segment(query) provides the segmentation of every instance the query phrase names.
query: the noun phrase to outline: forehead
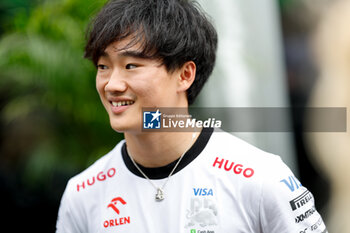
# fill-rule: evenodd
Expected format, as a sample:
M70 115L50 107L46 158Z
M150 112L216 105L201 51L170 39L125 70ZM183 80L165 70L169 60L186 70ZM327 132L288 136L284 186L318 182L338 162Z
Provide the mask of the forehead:
M139 40L135 40L135 37L130 36L119 41L115 41L109 44L103 52L101 53L100 58L118 58L129 57L146 59L151 60L157 60L157 62L162 62L162 59L156 55L157 54L152 51L148 51L143 42Z
M133 51L137 51L141 52L142 50L141 44L139 43L134 43L132 39L128 37L121 40L110 43L103 52L103 53L111 55L111 54L120 53L124 51L129 51L129 50Z

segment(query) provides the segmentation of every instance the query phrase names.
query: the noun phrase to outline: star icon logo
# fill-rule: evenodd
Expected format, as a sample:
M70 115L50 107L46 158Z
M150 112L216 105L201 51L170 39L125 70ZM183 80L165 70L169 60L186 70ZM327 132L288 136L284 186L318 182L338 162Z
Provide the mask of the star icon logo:
M159 108L155 113L151 113L151 114L153 117L151 121L152 122L155 120L159 121L159 116L161 116L161 113L159 112Z
M155 111L144 111L143 114L143 129L160 129L161 127L161 117L162 113L159 110Z

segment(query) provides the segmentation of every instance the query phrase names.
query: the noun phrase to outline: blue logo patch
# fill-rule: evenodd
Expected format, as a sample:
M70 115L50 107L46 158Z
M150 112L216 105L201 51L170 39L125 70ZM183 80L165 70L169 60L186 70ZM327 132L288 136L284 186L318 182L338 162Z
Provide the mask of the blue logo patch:
M161 127L161 114L158 109L156 112L152 111L147 111L143 112L143 128L146 129L160 129Z
M210 188L193 188L194 194L196 196L213 196L213 190Z
M302 185L299 180L295 177L293 176L289 176L288 179L284 179L280 181L280 182L285 184L289 189L292 193L293 192L301 187L302 187Z

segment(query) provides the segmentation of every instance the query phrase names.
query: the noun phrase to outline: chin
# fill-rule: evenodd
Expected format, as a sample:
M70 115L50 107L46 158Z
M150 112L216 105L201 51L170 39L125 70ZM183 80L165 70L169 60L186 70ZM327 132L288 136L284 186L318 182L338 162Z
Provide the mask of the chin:
M115 131L119 133L132 132L140 131L140 129L139 125L133 124L129 121L127 122L123 122L119 120L111 119L110 122L111 128Z
M125 131L126 130L118 127L111 126L114 131L118 133L124 133Z
M115 131L119 133L123 133L127 131L128 129L128 127L124 124L116 123L112 121L110 121L111 128Z

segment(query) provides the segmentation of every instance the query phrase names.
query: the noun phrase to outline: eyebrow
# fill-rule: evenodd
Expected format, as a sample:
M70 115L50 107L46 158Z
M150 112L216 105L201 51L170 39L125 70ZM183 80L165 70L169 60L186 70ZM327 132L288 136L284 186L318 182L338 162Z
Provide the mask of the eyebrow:
M141 58L146 59L152 58L151 56L147 55L146 54L136 50L124 50L118 54L118 56L125 57Z
M141 58L145 59L152 58L152 56L146 54L136 50L121 50L121 52L118 52L118 56L122 57L126 57ZM102 51L100 55L100 57L105 57L107 58L111 56L105 51Z

